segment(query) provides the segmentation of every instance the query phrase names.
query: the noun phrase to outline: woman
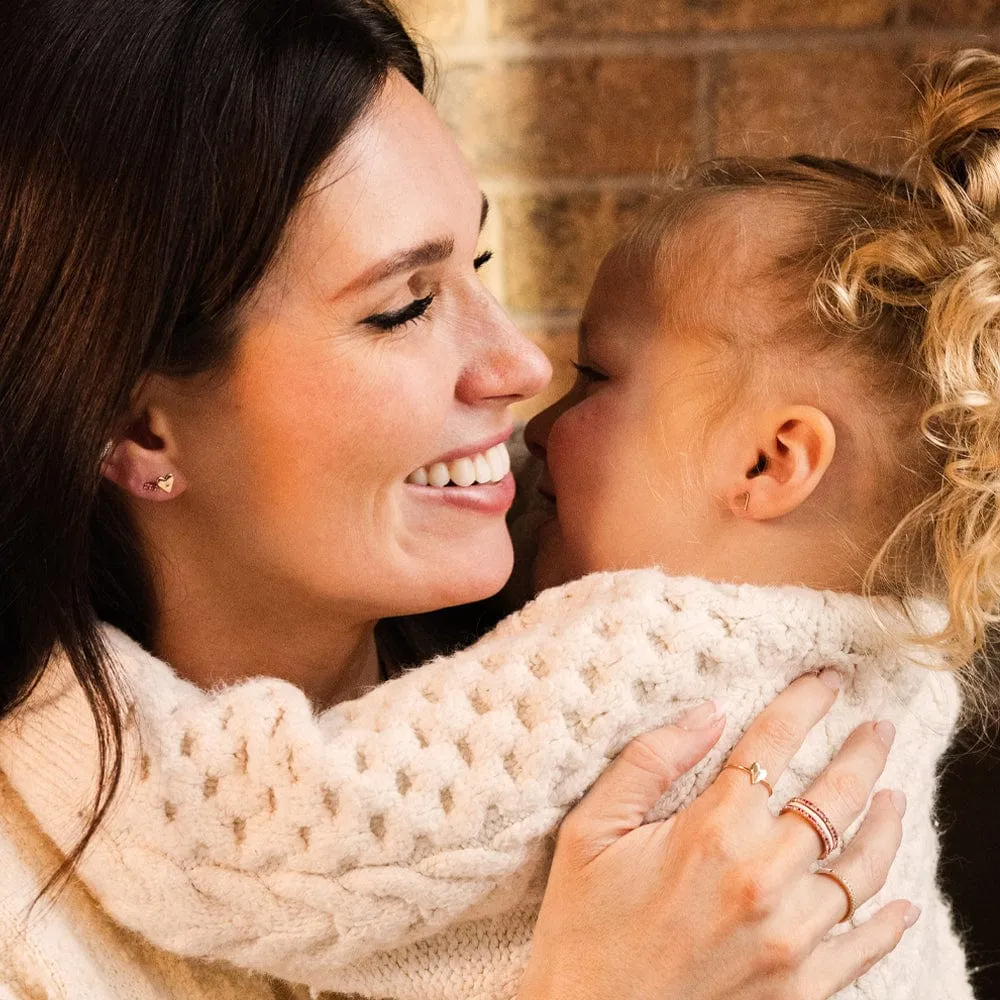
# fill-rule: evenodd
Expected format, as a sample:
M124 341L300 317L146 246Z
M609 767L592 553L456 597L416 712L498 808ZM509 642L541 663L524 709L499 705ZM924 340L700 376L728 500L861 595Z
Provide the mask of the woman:
M430 494L413 481L418 470L480 456L510 436L509 404L538 392L550 374L545 358L518 333L474 276L485 203L456 147L422 96L423 71L418 54L388 6L359 0L128 4L34 0L7 4L0 15L5 101L0 116L0 183L4 231L0 261L0 398L3 451L0 715L12 721L59 647L92 703L105 753L92 834L114 797L123 713L98 623L113 623L203 688L261 673L296 683L318 708L349 698L381 678L374 622L473 600L495 593L511 571L511 547L503 516L512 499L511 479ZM904 901L830 944L797 933L814 899L806 863L782 864L789 824L769 818L733 833L747 802L714 787L674 824L661 864L626 835L660 792L718 738L719 718L658 731L630 745L565 823L522 997L649 995L703 998L829 996L892 947L915 914ZM60 860L19 797L6 786L0 809L0 997L285 996L293 987L164 953L118 929L70 871L68 884L25 924L20 919ZM834 697L822 680L805 677L765 712L740 749L779 770ZM898 813L875 809L858 841L871 875L856 891L865 899L880 886L899 839ZM888 752L873 731L854 742L870 762ZM831 773L873 783L850 754ZM614 890L648 876L646 903Z

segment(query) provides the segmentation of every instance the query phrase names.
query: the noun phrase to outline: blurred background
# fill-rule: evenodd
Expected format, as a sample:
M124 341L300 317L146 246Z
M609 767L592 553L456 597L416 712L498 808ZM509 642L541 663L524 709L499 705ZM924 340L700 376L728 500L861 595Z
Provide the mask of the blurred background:
M491 222L482 245L495 251L483 277L519 323L552 357L557 374L546 400L560 395L569 378L577 320L590 282L605 251L640 214L649 191L661 175L696 159L746 152L766 155L805 152L840 155L883 167L900 160L915 65L939 51L971 44L1000 45L1000 4L994 0L398 0L411 26L437 57L437 107L455 133L492 203Z
M575 356L575 329L590 281L604 252L641 212L659 177L686 163L716 155L813 153L844 156L883 168L899 162L917 65L936 53L968 45L1000 47L1000 4L994 0L398 0L406 18L437 59L436 103L474 167L493 208L482 245L496 254L482 275L522 328L550 353L556 372L550 392L523 408L521 417L560 395L571 380L568 359ZM1000 872L994 856L1000 846L1000 753L984 742L978 728L965 733L943 776L940 817L945 846L944 879L968 938L979 998L1000 1000Z

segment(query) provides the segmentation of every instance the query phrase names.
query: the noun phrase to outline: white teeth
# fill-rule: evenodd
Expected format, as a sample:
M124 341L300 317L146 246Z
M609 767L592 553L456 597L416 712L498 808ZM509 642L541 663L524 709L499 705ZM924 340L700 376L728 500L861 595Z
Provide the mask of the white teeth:
M448 468L451 480L454 484L460 487L467 487L472 485L476 479L475 466L472 460L468 458L461 458L449 464Z
M450 478L448 466L443 463L434 463L427 471L429 485L436 487L443 487L449 482Z
M447 464L440 462L416 470L407 477L406 482L422 486L443 487L450 483L460 487L466 487L476 484L496 483L503 479L510 470L510 456L505 444L499 444L485 452L461 458Z
M492 480L492 474L490 465L485 455L476 455L474 459L475 478L477 483L482 484L489 484Z
M498 482L505 476L503 455L507 454L507 448L501 444L488 450L485 456L490 469L490 478L491 482Z

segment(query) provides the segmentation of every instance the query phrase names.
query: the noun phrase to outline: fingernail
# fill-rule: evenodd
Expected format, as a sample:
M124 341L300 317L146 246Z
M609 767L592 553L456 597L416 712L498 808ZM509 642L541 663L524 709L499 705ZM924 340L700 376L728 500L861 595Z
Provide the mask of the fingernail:
M894 790L891 794L891 798L894 806L900 817L904 817L907 807L907 799L905 793L901 790Z
M911 903L903 918L905 927L910 928L915 924L921 913L921 907Z
M679 728L689 731L705 729L717 722L724 713L724 704L717 700L708 700L687 711L676 723Z
M881 721L875 725L876 732L880 739L887 748L891 748L894 740L896 731L894 725L888 721Z
M831 689L837 691L840 689L842 681L841 675L835 670L828 668L822 671L819 675L819 679Z

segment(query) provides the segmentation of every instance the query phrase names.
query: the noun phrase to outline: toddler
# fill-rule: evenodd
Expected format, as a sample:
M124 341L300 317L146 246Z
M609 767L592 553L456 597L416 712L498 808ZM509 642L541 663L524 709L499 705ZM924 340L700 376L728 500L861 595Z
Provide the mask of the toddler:
M841 996L872 999L966 1000L973 995L948 906L935 885L934 775L959 714L958 679L981 698L969 667L1000 607L1000 57L973 51L937 63L925 81L918 123L919 148L909 177L885 177L841 161L810 159L712 161L675 192L601 266L580 329L578 380L569 395L528 425L528 446L543 460L534 568L537 589L549 588L470 648L432 662L314 718L302 694L290 685L262 678L206 694L109 626L126 679L131 670L144 676L127 751L129 791L97 834L79 868L116 918L169 950L227 960L319 988L380 998L513 998L529 949L557 824L624 743L706 697L725 700L729 724L717 747L655 807L651 821L677 811L715 778L749 720L797 674L833 665L842 675L842 695L760 807L776 810L802 793L856 724L890 719L897 727L884 783L908 790L903 845L886 888L855 914L845 885L845 916L860 917L901 894L925 908L899 948ZM71 847L76 834L66 803L86 784L90 758L84 747L67 754L65 796L30 778L34 750L0 760L0 766L58 843ZM53 671L27 712L83 711L68 677ZM817 854L851 833L801 807L817 834ZM172 886L169 911L150 927L144 885ZM49 729L25 724L20 739L30 742ZM157 740L155 754L142 754L142 740Z

